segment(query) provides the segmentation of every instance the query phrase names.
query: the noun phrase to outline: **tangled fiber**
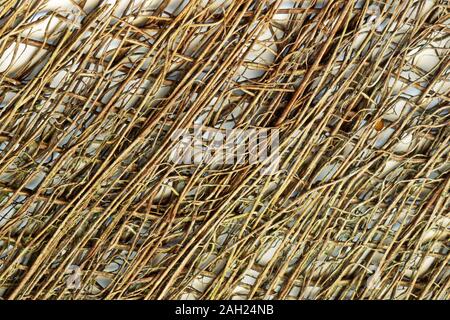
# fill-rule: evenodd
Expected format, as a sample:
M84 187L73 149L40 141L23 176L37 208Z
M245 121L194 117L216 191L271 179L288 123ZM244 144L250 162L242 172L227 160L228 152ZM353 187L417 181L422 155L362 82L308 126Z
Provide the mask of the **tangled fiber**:
M291 0L106 0L0 0L0 297L6 299L449 299L449 238L449 172L450 8L448 0ZM279 142L260 163L246 161L254 152L246 151L241 161L217 163L206 157L196 161L171 161L171 154L183 138L179 130L191 133L195 125L216 135L232 129L277 131ZM275 163L277 167L268 173L260 170Z

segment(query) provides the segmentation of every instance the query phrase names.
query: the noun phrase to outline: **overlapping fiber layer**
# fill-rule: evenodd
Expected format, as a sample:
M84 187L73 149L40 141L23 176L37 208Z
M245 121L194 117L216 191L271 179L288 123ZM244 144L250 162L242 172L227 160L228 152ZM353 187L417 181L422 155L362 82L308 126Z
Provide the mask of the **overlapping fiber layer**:
M251 0L136 0L98 1L0 0L0 297L4 299L398 299L449 299L449 254L449 165L450 13L448 0L311 1ZM275 171L264 175L260 169L274 161L272 156L260 163L172 162L169 157L179 140L172 135L180 129L191 132L195 125L218 134L231 129L277 130L279 137L279 165Z

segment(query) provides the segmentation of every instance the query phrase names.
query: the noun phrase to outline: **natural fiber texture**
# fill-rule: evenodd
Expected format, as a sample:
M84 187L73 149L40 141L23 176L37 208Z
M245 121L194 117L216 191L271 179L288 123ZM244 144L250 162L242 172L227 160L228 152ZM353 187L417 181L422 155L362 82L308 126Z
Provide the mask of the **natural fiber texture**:
M447 0L310 1L252 0L177 0L96 1L0 0L0 297L11 299L230 299L449 299L449 236L449 170L450 9ZM220 132L229 128L279 130L279 168L272 174L261 174L261 168L274 160L273 156L258 164L173 163L169 158L176 145L173 135L179 129L192 129L195 124Z

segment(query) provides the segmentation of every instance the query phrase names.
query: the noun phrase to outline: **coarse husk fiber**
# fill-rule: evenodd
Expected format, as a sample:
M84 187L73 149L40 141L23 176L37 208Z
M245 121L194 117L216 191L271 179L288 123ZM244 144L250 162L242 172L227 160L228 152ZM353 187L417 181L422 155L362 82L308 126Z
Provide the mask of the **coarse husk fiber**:
M0 298L5 299L449 299L450 166L449 161L450 13L448 0L297 0L107 0L0 0ZM190 133L196 126L219 135L232 129L277 131L280 143L269 150L278 154L276 169L268 173L260 169L276 161L270 156L260 163L199 161L171 162L171 153L177 146L179 129Z

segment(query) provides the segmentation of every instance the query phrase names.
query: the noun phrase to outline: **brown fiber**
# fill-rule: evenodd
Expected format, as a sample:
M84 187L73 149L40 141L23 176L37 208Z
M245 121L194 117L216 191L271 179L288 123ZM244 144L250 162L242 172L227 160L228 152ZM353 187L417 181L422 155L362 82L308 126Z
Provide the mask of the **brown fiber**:
M0 0L0 297L4 299L181 299L446 299L450 298L449 237L450 228L449 41L450 9L448 0L311 1L251 0L167 0L125 1L129 6L110 1L65 0L66 9L58 9L47 0ZM176 164L168 158L178 140L172 139L176 129L192 130L195 122L221 133L226 128L278 130L280 162L275 174L261 174L261 168L275 159L255 164Z

